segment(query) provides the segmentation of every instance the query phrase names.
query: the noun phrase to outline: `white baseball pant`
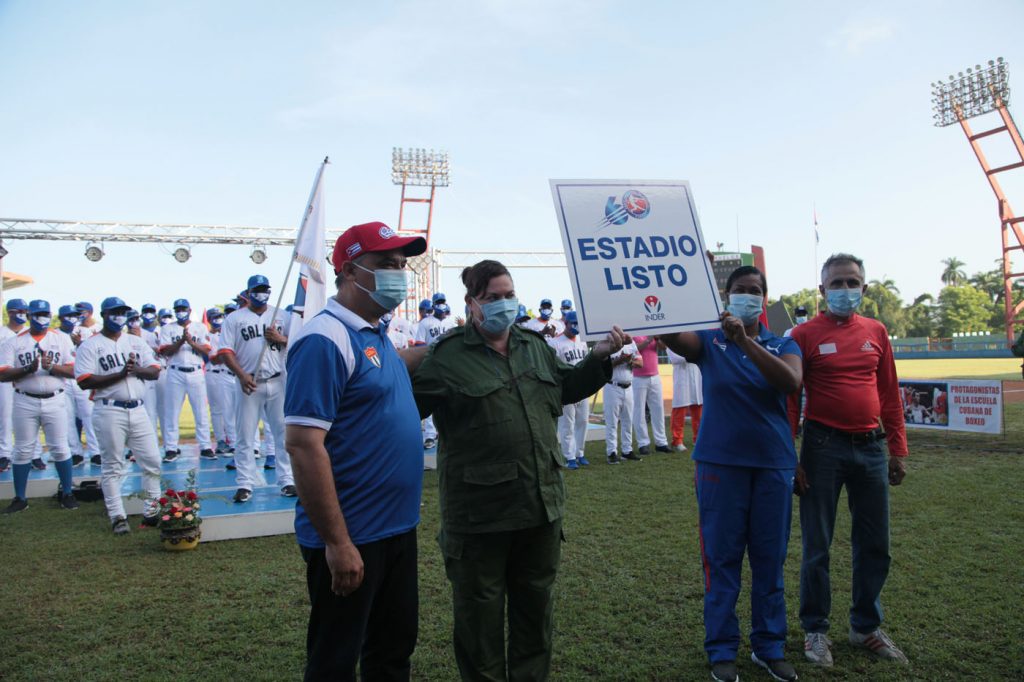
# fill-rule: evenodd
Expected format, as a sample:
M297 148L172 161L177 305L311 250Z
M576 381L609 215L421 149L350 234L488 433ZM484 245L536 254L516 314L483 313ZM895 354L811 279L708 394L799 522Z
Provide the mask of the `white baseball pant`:
M215 440L234 444L237 438L235 431L235 393L238 389L238 381L229 370L217 368L207 371L206 378L207 393L209 401L212 425Z
M651 441L648 431L645 413L645 406L650 408L652 434L656 445L667 447L668 443L666 435L664 408L661 379L658 375L651 377L640 377L634 376L632 384L634 405L633 420L633 425L636 432L637 447L644 447L649 445Z
M101 454L100 448L94 430L91 417L93 408L93 403L89 396L91 392L81 389L76 382L73 386L71 393L73 397L77 418L82 422L82 429L84 433L86 449L89 456ZM76 428L73 437L78 437Z
M610 383L604 387L603 395L606 443L606 455L609 456L617 452L617 440L621 441L621 453L628 453L632 451L633 401L632 388ZM618 430L621 425L621 436L618 440Z
M0 457L11 458L13 450L13 424L12 420L13 408L13 399L14 393L13 384L9 382L0 383Z
M275 438L267 416L266 405L259 414L263 425L262 437L258 427L255 436L255 443L259 443L261 453L267 457L271 457L276 455Z
M280 488L294 483L289 457L284 445L284 410L285 383L283 375L267 381L257 382L257 388L252 394L246 395L241 392L238 396L236 426L239 439L235 454L237 488L253 490L264 482L256 466L254 454L255 438L261 410L266 409L266 422L273 437L277 456L277 483Z
M43 399L35 398L15 391L12 414L14 429L14 448L12 461L16 464L29 464L39 450L39 429L43 429L49 450L51 462L60 462L70 458L67 437L66 391L61 391L52 397Z
M160 494L160 455L156 436L149 415L142 405L129 409L115 406L111 403L104 405L102 401L96 401L93 412L93 425L101 446L101 485L108 515L111 520L126 516L122 498L122 485L131 465L123 455L126 447L131 450L136 462L142 470L142 479L146 516L153 513Z
M167 403L167 374L172 371L168 366L163 366L156 382L156 410L159 421L159 431L165 451L167 449L166 444L169 440L169 431L170 421L164 417ZM173 421L177 424L177 418Z
M144 407L151 424L154 434L157 435L158 426L160 422L159 417L159 388L158 381L146 380L144 384L146 391L144 395Z
M179 444L179 418L185 396L187 395L194 417L196 436L200 449L211 449L209 415L207 404L205 380L201 370L186 372L171 367L166 370L168 374L165 392L165 411L163 417L167 419L166 438L164 444L165 451L176 450Z
M84 454L82 443L78 434L76 420L76 408L75 401L73 397L74 385L74 380L69 379L66 383L65 402L67 417L67 439L69 450L72 455L77 455L81 456Z
M558 418L558 435L563 455L566 461L577 459L584 455L585 438L589 417L589 402L587 398L576 403L564 405L562 416Z
M424 419L421 424L422 428L422 433L424 441L428 439L436 440L438 436L436 428L434 424L432 415Z

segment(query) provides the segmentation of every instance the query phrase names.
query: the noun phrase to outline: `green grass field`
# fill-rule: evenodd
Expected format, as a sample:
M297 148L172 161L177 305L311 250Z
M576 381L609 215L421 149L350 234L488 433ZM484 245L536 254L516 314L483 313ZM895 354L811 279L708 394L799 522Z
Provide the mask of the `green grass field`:
M13 517L0 516L3 559L0 680L298 679L304 661L304 628L308 611L302 564L292 536L204 544L195 552L169 554L159 548L156 532L138 530L122 539L110 534L101 503L87 504L76 513L58 511L48 499ZM1024 403L1007 407L1008 434L996 437L912 431L908 478L892 495L893 568L884 595L888 630L912 660L908 668L875 661L845 643L844 615L849 605L849 515L842 511L833 554L836 668L821 672L801 663L802 636L796 621L800 533L795 522L787 567L790 654L804 680L909 680L1024 679L1024 612L1020 609L1024 524L1020 495L1024 454ZM565 551L558 582L553 680L708 680L702 645L702 588L691 461L684 455L655 455L636 465L604 465L601 444L590 443L591 468L566 474L569 491ZM457 680L450 644L450 593L434 538L438 529L436 474L427 472L420 537L420 639L414 659L415 680ZM740 650L743 679L769 679L750 663L746 644ZM741 623L749 623L748 592L739 602Z

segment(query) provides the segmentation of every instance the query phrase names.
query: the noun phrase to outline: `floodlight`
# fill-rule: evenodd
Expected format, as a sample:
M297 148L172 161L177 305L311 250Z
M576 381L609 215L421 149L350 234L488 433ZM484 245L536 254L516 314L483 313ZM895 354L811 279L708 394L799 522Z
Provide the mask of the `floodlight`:
M262 264L266 261L267 257L267 252L262 248L256 245L252 251L250 257L253 262L258 265Z
M449 160L447 152L417 148L409 150L398 148L393 148L392 161L392 180L395 185L417 185L422 186L445 187L449 185Z
M190 251L188 247L182 246L173 251L173 255L176 261L180 263L184 263L188 261L190 257Z
M935 125L939 127L951 125L963 120L995 111L999 106L1009 106L1008 66L1001 57L994 62L989 60L987 68L977 64L974 69L968 68L966 75L962 71L956 76L950 75L948 83L933 83L932 90Z
M101 247L91 243L90 242L85 251L85 255L88 260L92 262L99 262L105 254Z

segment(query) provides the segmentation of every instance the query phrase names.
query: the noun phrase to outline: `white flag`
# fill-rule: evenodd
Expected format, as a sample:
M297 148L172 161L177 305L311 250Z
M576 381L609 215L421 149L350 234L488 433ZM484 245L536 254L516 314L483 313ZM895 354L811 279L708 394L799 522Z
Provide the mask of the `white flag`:
M318 171L296 240L294 258L300 265L300 273L289 326L289 337L295 334L301 329L303 321L311 319L322 310L326 302L327 263L325 245L325 209L322 188L323 172L328 161L326 158Z

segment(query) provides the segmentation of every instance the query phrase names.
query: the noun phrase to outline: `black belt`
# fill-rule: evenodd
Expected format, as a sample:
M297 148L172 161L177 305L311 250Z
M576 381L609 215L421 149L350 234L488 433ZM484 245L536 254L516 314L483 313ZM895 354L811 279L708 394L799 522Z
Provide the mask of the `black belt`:
M264 383L274 379L281 376L281 372L278 372L266 378L262 378L254 379L258 383Z
M25 391L15 388L15 392L21 394L25 395L32 398L39 399L48 399L54 397L59 394L64 392L64 389L59 389L52 393L43 394L39 393L34 393Z
M171 368L181 372L190 373L195 371L199 368L191 367L171 366Z
M209 369L211 370L206 370L210 373L227 373L228 371L229 370L215 369Z
M101 403L104 405L112 405L117 408L132 409L143 405L143 401L142 399L126 401L113 400L105 399L101 399Z
M878 427L870 431L864 432L856 432L846 431L828 426L814 420L809 419L805 419L805 426L810 426L814 429L822 431L826 433L847 439L852 443L857 444L871 443L885 438L886 434L882 428Z
M630 383L625 383L613 382L614 384L615 385L619 387L624 389L626 388L630 388L632 384Z

